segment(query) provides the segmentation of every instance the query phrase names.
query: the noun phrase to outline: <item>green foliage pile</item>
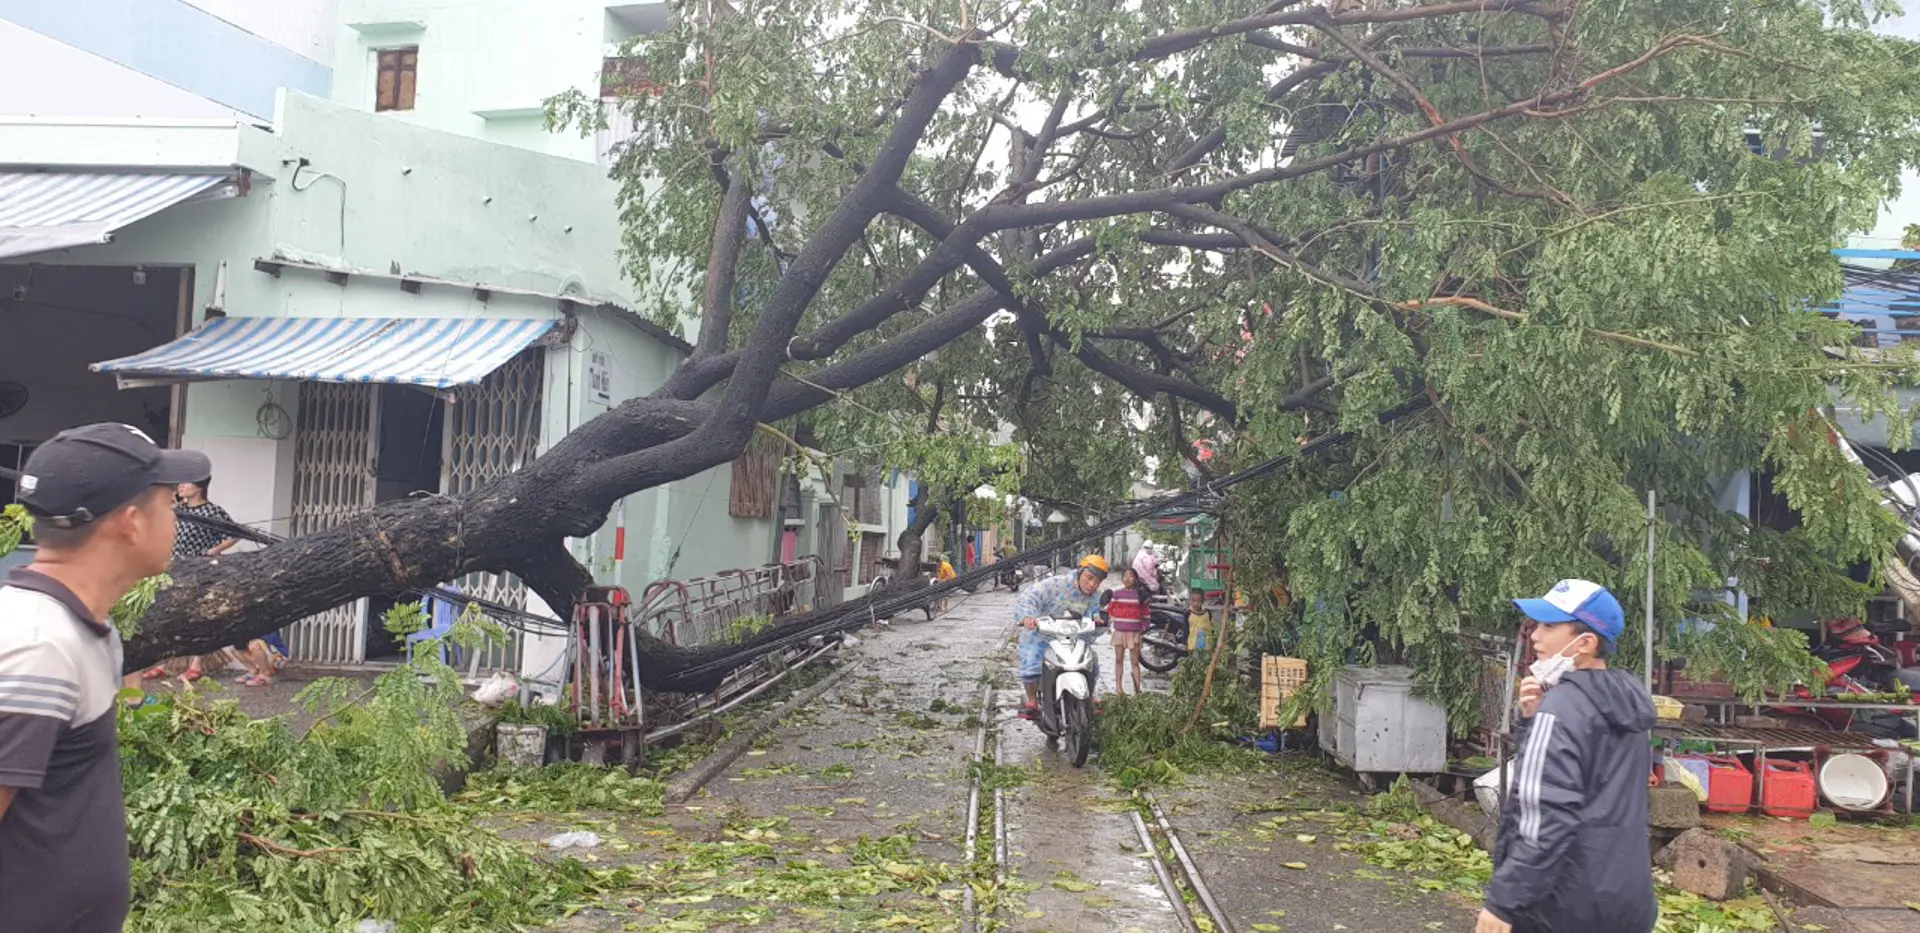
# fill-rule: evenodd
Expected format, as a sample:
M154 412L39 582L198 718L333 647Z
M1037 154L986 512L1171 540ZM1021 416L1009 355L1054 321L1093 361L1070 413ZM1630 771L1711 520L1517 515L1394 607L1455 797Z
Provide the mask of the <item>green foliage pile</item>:
M773 624L772 614L760 613L743 615L729 622L723 636L726 641L734 643L743 642L764 631Z
M1406 882L1415 890L1452 893L1479 903L1494 872L1491 857L1466 834L1445 825L1424 813L1403 778L1387 791L1368 799L1361 807L1338 805L1274 817L1259 825L1258 832L1296 834L1304 824L1317 823L1339 839L1334 848L1353 853L1372 866L1392 873L1384 876L1364 869L1361 874L1371 880ZM1656 878L1660 914L1655 933L1770 933L1777 928L1773 910L1759 897L1744 897L1716 903L1674 888Z
M664 785L656 780L635 776L620 768L607 769L575 762L563 762L538 768L494 768L474 773L455 801L491 812L524 812L565 813L589 810L655 816L663 812Z
M1186 774L1250 764L1259 756L1233 743L1256 730L1258 719L1258 697L1232 672L1232 642L1228 645L1200 716L1193 718L1203 690L1207 657L1192 656L1175 669L1170 692L1103 696L1095 727L1100 766L1125 788L1180 782Z
M453 711L460 700L455 673L430 660L384 675L367 692L348 681L317 681L302 697L326 716L302 735L283 718L253 720L233 703L190 690L168 694L159 704L121 713L120 733L133 868L132 931L247 930L333 931L363 919L393 920L402 931L502 930L554 916L605 880L570 859L545 865L476 823L473 812L450 804L435 775L464 766L466 736Z
M728 825L718 841L671 840L663 845L636 884L635 893L648 904L674 916L643 926L645 930L668 933L764 926L789 911L808 916L837 917L847 925L835 929L939 929L951 922L948 914L958 910L964 873L960 867L918 855L909 836L861 837L848 843L828 842L807 856L784 850L786 820L777 818Z
M31 531L32 519L24 507L16 504L10 504L0 508L0 557L8 554L15 550Z
M517 702L509 701L501 706L494 714L495 722L499 723L540 726L546 728L549 738L568 735L578 730L580 724L576 716L558 705L522 705Z

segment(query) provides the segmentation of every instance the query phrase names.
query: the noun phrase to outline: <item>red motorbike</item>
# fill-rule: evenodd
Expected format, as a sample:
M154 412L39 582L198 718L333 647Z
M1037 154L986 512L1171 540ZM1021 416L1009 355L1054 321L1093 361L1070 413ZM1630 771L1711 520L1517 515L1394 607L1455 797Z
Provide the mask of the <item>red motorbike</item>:
M1903 666L1903 652L1911 653L1910 646L1889 647L1857 619L1841 619L1827 623L1828 640L1813 652L1828 665L1829 675L1819 695L1804 685L1795 687L1795 696L1804 700L1823 700L1839 696L1892 694L1920 687L1920 670ZM1890 738L1916 738L1911 718L1873 710L1796 707L1784 704L1770 708L1769 714L1807 727L1881 735Z

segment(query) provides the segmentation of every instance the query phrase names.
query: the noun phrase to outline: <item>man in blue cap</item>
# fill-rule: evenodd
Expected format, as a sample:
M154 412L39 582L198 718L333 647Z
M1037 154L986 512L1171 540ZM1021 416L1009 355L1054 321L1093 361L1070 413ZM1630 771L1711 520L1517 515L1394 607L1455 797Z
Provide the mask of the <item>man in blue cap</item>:
M1516 606L1537 624L1530 638L1537 658L1520 687L1521 728L1509 795L1500 808L1500 831L1494 854L1495 869L1475 933L1648 933L1658 918L1647 841L1648 778L1651 766L1649 731L1656 718L1649 694L1639 679L1606 665L1626 624L1622 607L1605 588L1586 580L1564 579L1539 599L1515 599Z

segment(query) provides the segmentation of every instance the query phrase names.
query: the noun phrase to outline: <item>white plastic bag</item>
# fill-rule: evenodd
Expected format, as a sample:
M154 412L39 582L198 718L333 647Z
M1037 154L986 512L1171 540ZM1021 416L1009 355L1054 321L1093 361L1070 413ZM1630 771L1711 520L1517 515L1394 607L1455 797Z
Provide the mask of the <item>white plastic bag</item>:
M1490 816L1497 816L1501 802L1499 798L1501 783L1501 775L1503 771L1508 772L1508 786L1511 787L1511 769L1514 761L1510 758L1506 763L1497 768L1490 770L1473 781L1476 800L1482 811Z
M573 848L590 849L598 847L601 843L601 838L593 831L576 831L559 834L548 839L543 844L548 848L558 850Z
M474 691L472 698L483 706L497 707L518 692L519 682L511 673L501 671L493 674Z

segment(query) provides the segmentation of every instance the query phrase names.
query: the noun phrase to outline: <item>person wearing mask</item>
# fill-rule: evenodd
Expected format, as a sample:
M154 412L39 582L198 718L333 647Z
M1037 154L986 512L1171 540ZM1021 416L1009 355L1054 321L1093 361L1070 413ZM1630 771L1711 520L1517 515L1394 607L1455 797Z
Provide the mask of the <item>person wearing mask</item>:
M1021 716L1032 719L1036 709L1046 643L1036 630L1039 617L1062 617L1070 613L1087 619L1095 609L1102 583L1109 574L1109 564L1100 555L1088 555L1076 568L1038 580L1018 597L1013 608L1013 617L1022 627L1017 642L1017 672L1023 684L1026 700Z
M33 452L18 477L16 500L32 515L38 549L30 566L14 570L0 587L0 926L10 933L120 933L129 909L130 864L114 702L121 683L122 641L108 613L141 580L167 571L175 542L174 486L209 474L209 460L198 452L161 449L139 429L124 424L94 424L62 432Z
M1494 870L1475 933L1646 933L1654 928L1658 913L1646 840L1651 728L1657 716L1643 681L1606 663L1625 627L1623 608L1605 588L1586 580L1562 580L1542 598L1515 600L1516 606L1536 624L1530 638L1537 658L1518 690L1522 723L1509 795L1500 808L1500 828L1494 852Z

